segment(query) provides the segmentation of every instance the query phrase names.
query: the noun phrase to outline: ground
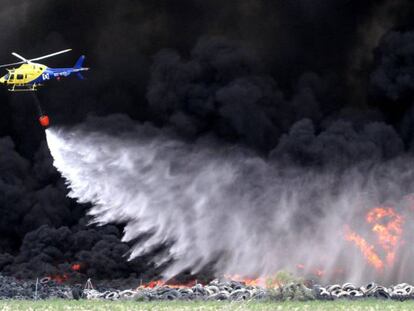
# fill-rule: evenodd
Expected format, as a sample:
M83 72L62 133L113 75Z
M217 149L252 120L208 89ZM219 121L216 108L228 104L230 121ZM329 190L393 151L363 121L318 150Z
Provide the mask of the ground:
M37 310L46 311L98 311L102 310L119 311L133 311L137 310L154 311L166 311L181 310L186 311L195 310L199 311L222 310L235 310L240 311L249 310L258 311L263 310L267 311L274 310L298 310L342 310L346 311L367 310L393 310L397 311L402 310L414 310L414 301L407 301L403 302L393 301L372 300L350 301L342 301L326 302L322 301L304 302L176 302L170 302L166 301L160 302L123 302L101 301L88 301L82 300L78 301L60 300L50 300L48 301L0 301L0 311L33 311Z

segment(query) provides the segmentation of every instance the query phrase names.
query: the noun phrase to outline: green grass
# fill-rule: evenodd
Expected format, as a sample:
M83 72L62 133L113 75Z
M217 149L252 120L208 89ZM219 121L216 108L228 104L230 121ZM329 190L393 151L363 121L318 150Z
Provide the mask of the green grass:
M163 311L183 310L184 311L197 310L201 311L222 310L237 310L241 311L248 310L269 310L313 310L345 310L343 311L352 310L414 310L414 301L407 301L403 302L393 301L368 300L354 301L343 301L325 302L321 301L305 302L181 302L177 301L173 302L135 302L87 301L52 300L48 301L0 301L0 311L13 311L17 310L28 311L33 311L37 310L42 311L96 311L100 310L117 311L131 311L140 310Z

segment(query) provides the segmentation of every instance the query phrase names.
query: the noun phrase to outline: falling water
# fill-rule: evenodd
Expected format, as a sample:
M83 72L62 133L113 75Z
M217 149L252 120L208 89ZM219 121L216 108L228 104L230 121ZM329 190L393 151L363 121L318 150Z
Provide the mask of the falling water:
M128 255L132 258L145 254L161 244L172 243L167 254L153 259L159 264L172 259L164 273L167 278L187 269L195 272L213 261L217 276L225 273L252 276L263 276L272 274L281 269L287 269L309 275L317 269L324 280L329 281L338 278L348 281L361 282L372 280L387 282L405 281L414 277L414 269L409 261L414 249L407 241L408 235L404 233L397 240L394 250L397 257L395 265L377 269L368 262L358 246L345 237L345 228L350 228L372 246L380 259L386 261L386 250L381 248L378 235L363 218L373 207L389 205L404 219L404 231L409 231L411 210L409 195L414 182L411 160L403 159L351 168L346 171L332 169L322 171L318 170L283 166L276 160L268 160L240 147L220 143L209 137L193 142L185 142L172 135L165 129L158 129L150 125L135 123L123 116L113 116L105 118L96 118L76 127L56 127L47 130L47 141L56 167L67 181L71 197L80 201L94 204L89 213L97 224L126 223L123 241L130 241L147 233L148 238L135 244Z

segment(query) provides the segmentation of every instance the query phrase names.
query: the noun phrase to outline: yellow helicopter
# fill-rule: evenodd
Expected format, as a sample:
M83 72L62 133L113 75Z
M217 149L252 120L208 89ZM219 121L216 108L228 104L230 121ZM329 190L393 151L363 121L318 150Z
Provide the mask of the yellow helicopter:
M21 66L17 68L7 69L8 73L0 78L0 83L8 85L10 87L8 90L13 92L18 91L36 91L38 87L43 85L46 81L54 79L59 80L63 77L67 77L75 72L79 79L85 79L80 72L89 70L89 68L83 67L82 68L85 58L84 54L80 57L73 67L67 68L50 68L42 64L33 62L36 61L54 56L71 51L73 49L68 49L32 59L27 59L13 51L12 55L22 60L15 63L0 65L0 68L9 67L21 64Z

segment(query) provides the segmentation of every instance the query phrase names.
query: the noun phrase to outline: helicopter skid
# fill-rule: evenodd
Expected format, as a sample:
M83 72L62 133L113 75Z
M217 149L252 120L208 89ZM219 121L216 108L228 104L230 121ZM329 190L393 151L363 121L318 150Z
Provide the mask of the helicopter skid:
M25 85L19 86L15 85L10 89L8 89L9 91L14 92L26 92L35 91L39 90L36 88L41 85L39 84L35 84L31 86Z

